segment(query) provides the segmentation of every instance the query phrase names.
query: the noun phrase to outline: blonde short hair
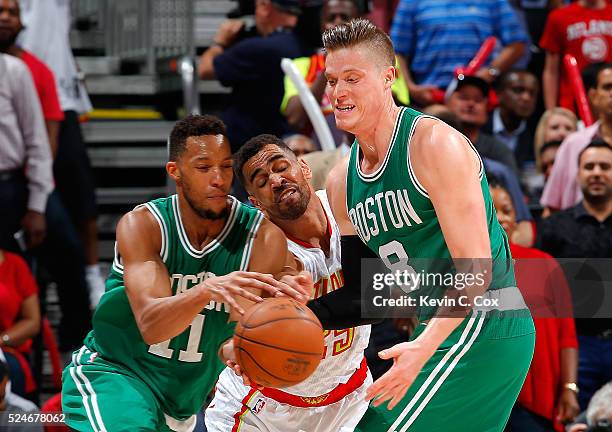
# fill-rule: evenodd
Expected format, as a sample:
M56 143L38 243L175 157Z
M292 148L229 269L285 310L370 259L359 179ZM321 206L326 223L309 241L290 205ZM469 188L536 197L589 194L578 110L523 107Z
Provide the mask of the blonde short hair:
M573 112L565 108L555 107L544 112L537 125L535 132L533 145L534 147L534 154L538 171L542 173L540 150L545 143L544 137L548 122L553 115L560 115L569 119L576 129L577 123L577 117Z
M323 41L323 46L328 53L343 48L350 48L359 45L369 45L373 51L382 54L380 57L384 62L383 66L395 66L395 53L392 42L387 34L370 21L362 18L358 18L336 26L325 31L322 37Z

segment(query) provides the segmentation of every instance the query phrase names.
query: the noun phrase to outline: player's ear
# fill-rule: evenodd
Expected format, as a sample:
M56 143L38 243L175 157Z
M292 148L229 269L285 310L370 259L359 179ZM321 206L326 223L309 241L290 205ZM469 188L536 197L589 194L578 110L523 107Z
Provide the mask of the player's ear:
M312 179L312 173L311 169L305 160L301 159L299 159L300 168L301 168L304 178L309 181Z
M385 83L385 87L386 89L390 88L393 84L395 80L396 76L396 71L395 67L391 66L389 66L385 69L384 73Z
M168 174L174 181L178 183L180 181L181 175L180 177L180 172L176 161L168 161L166 165L166 170Z

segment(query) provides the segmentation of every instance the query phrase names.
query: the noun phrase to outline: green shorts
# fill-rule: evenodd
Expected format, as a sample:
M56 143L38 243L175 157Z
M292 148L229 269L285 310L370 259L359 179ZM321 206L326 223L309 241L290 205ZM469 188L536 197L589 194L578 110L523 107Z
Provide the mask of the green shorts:
M172 431L160 406L150 389L139 379L113 364L102 359L95 353L83 346L81 349L73 353L72 361L63 372L62 401L62 409L66 417L66 425L77 431L111 432L132 431ZM196 421L194 417L188 421Z
M421 371L403 399L393 410L388 410L386 403L378 407L370 407L358 425L356 431L367 432L448 432L502 432L528 372L532 357L535 341L535 331L530 317L502 319L498 316L485 319L482 312L477 312L474 316L465 320L438 349ZM503 326L515 328L520 327L520 331L499 331ZM420 325L412 338L419 335L426 326ZM523 321L517 326L516 319Z

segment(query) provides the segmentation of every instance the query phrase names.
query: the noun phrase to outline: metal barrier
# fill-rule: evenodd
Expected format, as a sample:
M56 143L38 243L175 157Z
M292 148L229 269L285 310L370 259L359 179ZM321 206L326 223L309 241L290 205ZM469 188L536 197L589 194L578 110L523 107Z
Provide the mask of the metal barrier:
M87 19L96 22L97 28L102 29L104 20L104 5L106 0L72 0L70 3L71 11L71 15L74 20L82 20Z
M170 88L175 89L178 82L176 75L180 76L180 80L186 113L196 114L200 112L198 82L195 58L194 26L196 19L196 0L71 0L71 11L75 20L95 22L95 30L102 33L104 40L104 59L112 59L118 64L127 62L141 66L138 73L151 80L157 91ZM228 1L212 1L198 2L199 10L214 6L221 10L221 6L228 7ZM171 83L169 87L163 83Z
M156 64L159 60L186 55L194 55L193 32L193 0L107 0L106 12L107 20L106 34L107 38L107 55L118 57L122 60L141 62L146 66L142 73L154 75L156 70Z
M156 75L156 65L160 60L195 54L194 43L194 0L73 0L71 8L74 20L89 19L96 22L97 29L104 32L104 50L106 56L117 58L121 61L128 61L142 65L141 74Z
M201 113L200 105L200 101L198 89L198 82L197 65L194 57L186 55L178 61L178 72L181 76L183 95L183 102L186 114L192 114L197 115Z

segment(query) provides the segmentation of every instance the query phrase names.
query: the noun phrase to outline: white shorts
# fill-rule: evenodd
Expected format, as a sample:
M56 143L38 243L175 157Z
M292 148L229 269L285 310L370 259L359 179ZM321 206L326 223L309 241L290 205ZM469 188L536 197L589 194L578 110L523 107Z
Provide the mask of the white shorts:
M368 370L366 379L362 385L337 402L322 406L312 407L299 407L280 402L264 395L259 391L243 385L241 378L236 379L233 371L227 368L221 373L215 392L214 398L205 412L205 424L208 432L284 432L348 432L353 431L370 404L364 400L367 389L372 382L371 374Z

